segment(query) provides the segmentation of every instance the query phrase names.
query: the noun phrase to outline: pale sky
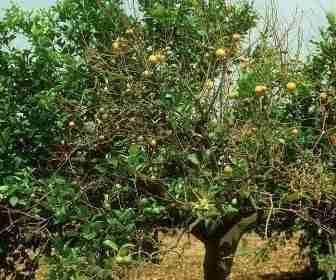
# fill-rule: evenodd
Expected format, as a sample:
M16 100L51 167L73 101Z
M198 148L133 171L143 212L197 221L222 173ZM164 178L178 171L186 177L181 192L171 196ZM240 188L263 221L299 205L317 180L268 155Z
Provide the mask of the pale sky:
M325 12L333 10L336 13L336 0L255 0L254 3L261 15L265 14L264 13L264 7L272 2L276 2L279 6L279 10L280 16L284 19L284 23L292 20L294 15L300 15L304 11L304 17L302 17L302 21L304 28L304 38L306 42L318 34L319 28L326 22L325 17ZM33 8L47 7L51 5L57 1L55 0L17 0L16 2L28 9ZM4 8L9 7L11 0L0 0L0 9ZM131 3L135 0L125 0L125 2L129 2ZM0 13L1 16L1 10Z
M16 0L18 1L13 1L19 4L23 7L29 9L34 8L38 8L47 7L57 2L54 0ZM0 8L5 8L10 6L11 0L0 0Z

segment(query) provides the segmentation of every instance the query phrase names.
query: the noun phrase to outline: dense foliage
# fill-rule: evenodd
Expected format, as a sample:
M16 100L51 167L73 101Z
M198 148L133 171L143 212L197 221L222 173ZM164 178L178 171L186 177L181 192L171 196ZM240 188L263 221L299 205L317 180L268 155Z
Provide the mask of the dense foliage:
M261 36L257 47L248 46L247 34L257 24L257 14L246 0L230 6L226 1L212 1L207 5L200 1L140 1L143 19L139 20L126 15L120 7L119 1L65 0L46 10L23 11L17 6L8 9L0 24L0 217L2 226L0 233L0 276L11 273L15 279L29 279L41 258L48 263L50 279L86 279L94 276L100 279L116 279L119 266L142 260L153 252L153 234L159 227L182 227L196 235L206 245L205 278L211 280L210 270L227 277L231 262L220 260L212 267L212 258L220 258L212 249L224 240L223 254L230 257L243 233L251 228L268 238L278 232L303 232L302 248L309 246L312 263L322 279L335 279L335 151L336 140L334 103L336 99L335 69L336 61L336 25L334 15L329 15L329 24L307 62L302 62L286 53L275 43L271 32ZM31 45L23 49L13 47L11 43L18 34L25 36ZM19 272L17 262L29 255L27 248L33 248L35 253Z

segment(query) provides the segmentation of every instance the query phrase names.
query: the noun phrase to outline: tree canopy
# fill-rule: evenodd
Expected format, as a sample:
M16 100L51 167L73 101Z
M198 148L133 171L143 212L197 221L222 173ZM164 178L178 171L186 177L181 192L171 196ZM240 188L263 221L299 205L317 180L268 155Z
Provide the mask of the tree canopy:
M15 263L7 257L16 256L18 248L39 248L40 252L26 269L32 273L42 255L48 261L50 279L83 279L94 276L100 279L115 279L118 266L138 261L149 255L143 241L151 241L155 231L162 227L181 228L195 235L205 245L204 276L206 280L225 279L229 275L235 250L242 235L250 229L269 239L278 232L292 233L303 231L302 247L311 247L311 261L320 277L335 277L335 171L336 139L334 103L336 99L336 33L335 16L328 15L329 24L306 62L289 53L286 37L270 26L262 31L255 45L249 42L249 33L256 25L259 17L251 2L208 1L138 1L144 16L141 21L125 14L118 1L64 0L49 9L25 11L13 4L0 22L0 213L2 224L0 232L0 262L3 274L15 272ZM10 44L19 34L25 36L31 45L19 50ZM19 277L32 277L16 272Z

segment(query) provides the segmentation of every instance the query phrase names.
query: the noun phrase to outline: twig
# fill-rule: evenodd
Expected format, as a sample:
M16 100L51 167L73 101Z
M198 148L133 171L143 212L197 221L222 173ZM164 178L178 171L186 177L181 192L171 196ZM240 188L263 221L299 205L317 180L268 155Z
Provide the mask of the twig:
M274 207L272 196L273 195L270 195L270 199L271 207L268 214L266 222L265 231L265 236L267 240L268 237L268 228L272 214Z

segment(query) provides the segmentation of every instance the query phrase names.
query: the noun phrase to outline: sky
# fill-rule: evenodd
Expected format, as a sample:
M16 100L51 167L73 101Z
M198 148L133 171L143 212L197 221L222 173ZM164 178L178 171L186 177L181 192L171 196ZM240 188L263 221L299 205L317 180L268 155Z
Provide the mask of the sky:
M265 6L269 5L271 2L275 2L279 8L279 14L282 19L284 23L293 22L293 18L297 18L299 24L302 24L303 28L303 35L306 42L315 37L319 34L319 29L326 23L326 19L325 15L327 11L332 11L336 12L336 0L255 0L255 5L261 16L265 10Z
M255 5L261 15L265 15L265 5L269 5L271 2L275 2L279 8L279 13L284 22L288 22L292 20L294 15L301 20L304 27L303 37L305 42L307 42L318 35L319 28L324 25L326 21L324 12L333 10L336 13L336 0L254 0ZM56 2L56 0L16 0L21 6L27 9L47 7ZM11 0L0 0L0 10L10 6ZM133 0L125 0L125 2L133 2ZM303 12L305 16L301 16ZM0 12L0 19L1 17L1 10Z
M20 0L16 1L13 1L19 4L23 7L29 9L34 8L38 8L47 7L55 3L57 1L53 0ZM11 0L0 0L0 8L2 9L10 6Z

